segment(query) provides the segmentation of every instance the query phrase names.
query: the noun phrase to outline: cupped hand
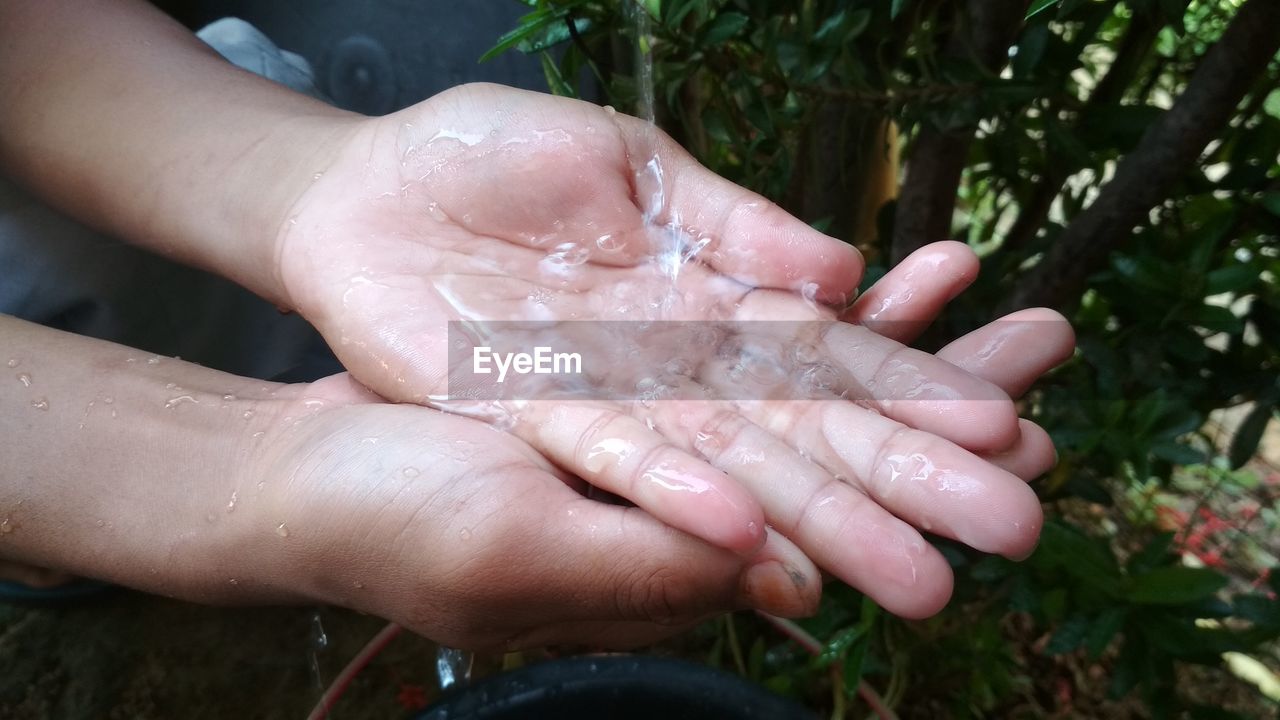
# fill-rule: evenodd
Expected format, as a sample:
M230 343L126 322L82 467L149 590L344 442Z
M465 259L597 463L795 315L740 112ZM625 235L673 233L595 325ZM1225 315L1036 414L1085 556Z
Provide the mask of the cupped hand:
M279 419L260 441L261 458L244 472L238 503L256 525L255 562L287 568L274 578L292 593L381 615L448 645L471 649L507 649L561 643L616 647L640 644L674 633L711 615L743 607L794 617L814 610L820 593L820 575L803 554L781 536L770 532L762 547L747 558L710 546L659 522L640 509L586 499L579 481L564 474L519 440L478 421L422 407L388 404L343 374L283 390Z
M452 320L831 320L860 277L861 261L852 249L805 226L770 203L707 172L666 138L637 121L596 106L493 86L464 86L411 109L361 125L298 202L280 237L279 271L290 302L320 329L348 369L373 391L393 400L427 403L448 395L447 323ZM903 346L906 321L897 330L828 322L817 343L846 386L833 388L833 402L658 403L544 402L524 404L508 417L508 429L567 472L630 499L662 521L738 553L751 554L764 539L766 522L782 529L833 573L876 597L892 611L917 617L937 610L950 591L950 571L907 522L1013 557L1033 547L1040 523L1039 503L1019 478L972 453L1003 453L1005 467L1044 465L1044 435L1019 422L1003 383L1022 386L1048 367L1028 367L1010 381L998 367L986 376ZM882 291L881 303L853 305L848 320L921 320L964 284L967 270L944 253L917 260L933 270L885 278L911 291ZM1071 339L1059 333L1045 342L1056 359ZM703 372L690 378L715 393L721 378ZM768 463L734 462L764 453Z

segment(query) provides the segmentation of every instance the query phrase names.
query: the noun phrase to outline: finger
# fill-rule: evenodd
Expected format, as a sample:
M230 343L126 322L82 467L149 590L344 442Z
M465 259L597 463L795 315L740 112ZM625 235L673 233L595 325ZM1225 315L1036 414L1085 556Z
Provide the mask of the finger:
M668 437L692 438L690 445L715 466L730 473L759 499L770 525L789 538L816 563L846 583L866 593L888 610L903 617L919 618L933 615L946 603L952 589L952 574L944 558L914 529L879 506L875 501L800 455L781 440L745 418L738 409L726 403L694 402L667 402L654 409L654 419Z
M528 575L535 578L540 593L555 600L554 611L542 619L554 622L587 620L679 624L710 614L741 608L753 608L790 617L815 611L821 592L820 573L798 548L774 532L749 560L709 545L663 523L639 508L627 508L576 498L550 514L522 554L537 571Z
M938 352L937 356L972 374L998 386L1013 397L1019 397L1044 373L1069 359L1074 351L1075 337L1070 323L1060 314L1047 308L1032 308L1010 314L954 341Z
M834 476L844 478L894 515L924 530L958 540L979 550L1021 559L1033 550L1043 521L1039 500L1022 479L937 436L912 428L849 403L815 402L811 403L740 403L748 417L784 440Z
M852 246L818 232L759 195L734 184L707 170L670 138L636 118L617 116L632 158L643 158L635 169L642 184L646 163L656 149L662 166L666 206L658 222L676 224L699 241L708 243L696 256L719 271L749 285L803 292L823 303L841 304L853 294L865 268L860 254Z
M952 240L927 245L908 256L863 294L841 318L847 322L864 325L882 335L907 345L923 332L949 302L972 283L978 275L979 265L977 257L967 245Z
M738 609L755 609L790 618L809 616L817 611L822 594L822 573L804 551L783 534L770 529L763 547L751 560L749 566L740 579L740 592Z
M608 406L549 402L531 402L513 431L555 463L599 488L631 500L656 518L719 547L746 554L758 550L765 539L764 515L755 500L728 475L678 448L634 418Z
M1018 441L1009 449L1001 453L982 456L990 463L1026 481L1033 480L1051 469L1056 463L1056 453L1051 438L1045 430L1030 420L1019 419L1020 434Z
M794 335L792 354L808 354L838 376L831 383L832 392L870 406L901 423L936 434L973 451L992 452L1005 450L1017 440L1017 411L1006 393L998 387L935 356L909 347L864 327L840 322L800 323L773 323L745 322L793 316L796 300L784 293L764 290L750 293L739 304L735 316L742 326L766 335L779 326ZM726 380L715 373L702 373L701 381L726 393L722 397L745 397L741 391L726 385Z

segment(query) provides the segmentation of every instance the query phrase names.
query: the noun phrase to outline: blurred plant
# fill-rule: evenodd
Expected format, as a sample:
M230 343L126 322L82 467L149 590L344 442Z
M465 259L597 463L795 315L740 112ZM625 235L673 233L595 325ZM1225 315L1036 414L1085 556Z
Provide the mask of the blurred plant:
M965 240L983 257L984 274L923 341L928 348L988 320L991 307L1053 306L1071 317L1080 337L1077 358L1034 389L1023 408L1054 435L1062 462L1036 485L1051 516L1038 551L1027 563L1014 564L943 544L957 574L956 600L938 619L910 624L875 615L848 589L834 590L804 630L827 643L815 661L751 622L732 638L743 672L776 688L843 712L866 676L903 716L1085 713L1117 698L1143 698L1150 716L1235 717L1225 710L1195 706L1182 678L1193 664L1222 669L1223 652L1250 651L1276 666L1280 621L1274 553L1238 550L1277 528L1274 492L1231 504L1257 491L1242 472L1280 406L1280 6L1275 0L968 0L642 0L649 16L659 124L714 171L762 193L816 226L859 247L872 264L869 280L916 248L945 236ZM573 96L590 87L621 109L635 108L636 87L630 62L635 38L619 0L525 0L533 9L494 49L540 54L551 92ZM1225 447L1203 429L1211 411L1248 404L1250 409ZM836 658L845 677L836 700L827 701ZM713 656L727 646L724 625L709 629Z

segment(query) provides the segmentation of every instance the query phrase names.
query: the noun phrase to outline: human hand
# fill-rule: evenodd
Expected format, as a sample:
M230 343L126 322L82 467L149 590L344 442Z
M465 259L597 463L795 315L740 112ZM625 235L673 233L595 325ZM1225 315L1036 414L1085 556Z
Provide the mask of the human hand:
M0 344L20 381L0 384L0 430L8 440L0 450L0 575L41 584L66 579L40 567L200 602L246 604L328 602L376 613L445 643L471 648L577 642L610 646L638 644L675 631L709 614L744 607L792 616L813 610L820 594L819 573L796 547L773 532L750 558L715 548L661 524L642 511L585 499L581 482L554 468L520 440L473 420L418 406L388 404L342 374L312 384L284 385L253 380L0 316Z
M641 510L593 501L581 495L582 483L560 471L519 440L477 421L427 408L387 404L343 374L308 385L285 388L256 460L244 473L237 502L257 528L254 562L283 571L269 579L309 598L372 612L454 647L508 649L562 643L578 643L613 647L642 644L679 631L706 617L733 609L754 608L790 617L813 611L820 594L820 574L788 540L773 532L749 559L708 545L660 523ZM247 581L237 591L253 592Z
M756 196L715 177L638 121L586 104L489 86L465 86L401 113L365 123L338 151L334 162L299 199L279 241L280 275L287 299L318 327L353 374L382 396L401 401L428 402L447 393L446 323L451 320L832 319L835 313L812 301L836 303L851 291L862 265L851 249L812 230ZM850 427L871 433L869 408L837 401L838 411L806 412L804 430L779 426L780 414L739 402L728 419L710 404L676 422L667 403L651 414L635 404L529 403L508 418L510 430L559 466L607 490L629 498L661 520L714 543L747 554L758 546L764 525L811 514L781 481L763 505L742 487L741 467L727 477L696 441L731 422L740 438L754 437L756 453L773 437L811 466L808 444ZM895 456L916 457L934 445L955 451L1003 452L1022 436L1012 403L998 386L863 328L830 324L835 330L821 339L831 358L888 424L879 429L898 438ZM847 521L818 522L801 545L841 578L867 591L896 613L918 616L936 611L950 590L949 572L940 556L882 507L867 526L885 531L873 547L833 546ZM928 524L982 549L1018 557L1030 551L1038 532L1040 513L1035 497L1017 477L964 454L978 522L967 529L948 521L960 510L927 508L932 499L919 492L896 499L873 496L897 515ZM871 454L852 472L850 461L821 463L820 473L841 485L886 467ZM664 193L658 210L642 208L636 198L652 193L655 174L646 164L653 146L661 159ZM881 569L906 563L919 570L897 591L881 589ZM955 283L942 272L915 279L922 297ZM625 441L626 457L590 460L603 441ZM926 388L908 401L874 392L874 386ZM679 231L654 239L645 213L661 228ZM876 446L845 441L850 453L870 452ZM698 377L713 389L716 378ZM898 433L906 425L922 432Z

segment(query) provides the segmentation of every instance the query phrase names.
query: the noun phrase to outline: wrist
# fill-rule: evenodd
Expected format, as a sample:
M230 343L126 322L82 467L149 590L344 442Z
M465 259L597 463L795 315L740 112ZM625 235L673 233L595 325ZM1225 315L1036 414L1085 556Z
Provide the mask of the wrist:
M280 120L228 170L228 182L205 193L205 197L218 198L221 205L217 213L231 221L218 225L203 225L191 228L191 233L207 233L198 243L209 255L200 263L240 284L283 309L296 310L296 304L290 296L281 272L282 242L290 227L294 209L313 184L322 178L338 154L366 120L334 109L332 114L302 115Z
M240 497L251 490L245 471L272 421L279 386L244 379L181 362L0 317L0 337L12 351L5 357L23 381L0 386L0 431L8 440L0 450L0 516L8 521L8 531L0 536L0 557L155 592L199 600L225 599L239 573L256 569L249 543L258 525L252 503Z

